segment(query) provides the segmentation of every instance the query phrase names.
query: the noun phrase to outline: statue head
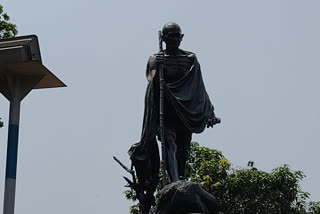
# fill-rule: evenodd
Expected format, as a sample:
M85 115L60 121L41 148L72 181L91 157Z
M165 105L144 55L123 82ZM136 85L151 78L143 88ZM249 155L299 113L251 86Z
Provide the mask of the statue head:
M170 48L177 48L179 47L181 42L184 35L182 33L181 29L179 25L173 22L169 22L164 25L162 29L163 39L163 40L166 44L167 49Z

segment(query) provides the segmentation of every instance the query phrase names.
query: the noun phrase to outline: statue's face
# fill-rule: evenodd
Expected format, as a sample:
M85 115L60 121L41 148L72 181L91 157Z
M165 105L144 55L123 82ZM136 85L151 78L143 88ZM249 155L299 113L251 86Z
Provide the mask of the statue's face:
M173 31L175 32L170 32L165 35L163 39L166 44L166 47L169 48L179 48L181 42L183 37L183 36L184 35L179 32Z

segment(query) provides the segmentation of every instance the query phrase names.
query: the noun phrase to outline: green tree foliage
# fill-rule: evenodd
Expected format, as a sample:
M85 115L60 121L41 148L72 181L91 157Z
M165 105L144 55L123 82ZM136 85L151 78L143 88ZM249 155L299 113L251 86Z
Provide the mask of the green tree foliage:
M280 166L269 173L259 170L254 167L254 162L250 161L247 167L242 169L234 169L229 162L220 151L204 147L200 147L198 143L191 142L190 156L187 165L187 176L189 180L200 184L202 188L216 197L220 204L221 214L305 214L320 214L320 202L312 202L306 203L309 197L309 193L301 191L299 184L304 177L302 171L291 171L287 165ZM136 200L134 192L127 190L125 193L128 199ZM131 214L138 214L139 210L137 204L131 207Z
M10 18L7 14L8 13L4 13L2 4L1 6L0 4L0 39L13 37L17 35L18 32L17 29L16 25L9 22Z
M310 202L309 205L309 213L320 214L320 201L318 202Z
M240 213L252 214L256 213L267 214L273 213L292 214L319 213L320 206L319 202L306 202L309 197L309 193L301 191L299 183L304 177L302 171L291 171L286 164L273 170L270 173L259 170L254 167L254 162L250 161L247 168L241 169L236 169L232 168L228 160L224 157L220 151L215 150L204 147L200 147L198 143L193 142L191 145L190 157L187 170L190 180L198 183L207 191L216 196L220 204L221 209L221 213L227 214Z

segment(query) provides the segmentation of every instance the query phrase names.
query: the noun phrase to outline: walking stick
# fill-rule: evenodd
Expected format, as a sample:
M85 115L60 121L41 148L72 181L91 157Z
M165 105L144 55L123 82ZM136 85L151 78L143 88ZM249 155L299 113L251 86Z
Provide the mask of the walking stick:
M166 155L165 144L164 125L164 85L163 66L163 62L161 62L159 63L158 64L159 77L160 83L160 138L161 142L162 160L161 159L162 165L163 185L164 187L167 183L166 178ZM160 54L165 55L163 54L162 39L162 33L163 32L159 31L159 48Z

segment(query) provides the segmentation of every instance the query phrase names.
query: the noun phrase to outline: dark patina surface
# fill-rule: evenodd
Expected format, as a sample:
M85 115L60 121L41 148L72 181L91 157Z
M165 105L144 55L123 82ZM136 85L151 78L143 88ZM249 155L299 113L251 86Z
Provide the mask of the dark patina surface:
M206 127L211 127L216 124L220 123L220 119L215 116L213 106L206 91L203 81L201 72L200 65L195 54L191 52L182 50L179 47L183 37L180 27L176 24L171 22L164 25L162 30L163 40L166 44L166 49L158 52L150 57L147 64L146 75L148 81L148 85L146 90L144 115L142 132L140 141L132 146L128 152L137 175L139 185L146 198L152 198L146 207L154 206L153 195L155 191L159 180L158 176L159 172L160 160L157 138L162 141L160 132L162 131L164 138L165 167L172 182L185 178L185 167L189 152L192 133L202 133ZM165 125L159 126L159 120L162 118L159 115L160 90L159 71L160 64L164 79L162 87L164 97L162 98L164 112L162 115Z

